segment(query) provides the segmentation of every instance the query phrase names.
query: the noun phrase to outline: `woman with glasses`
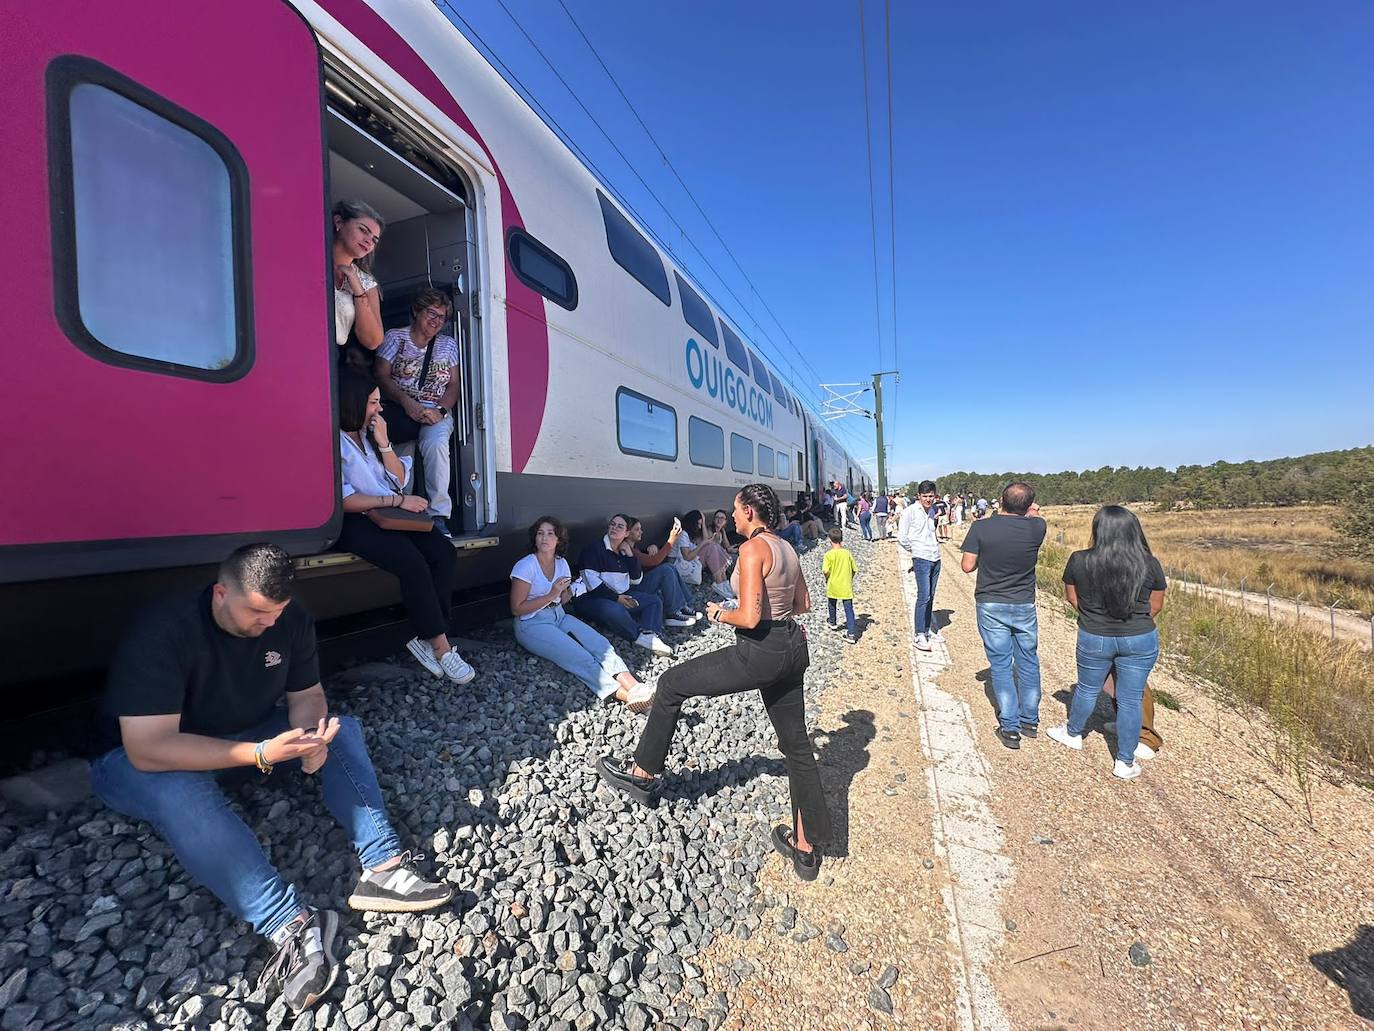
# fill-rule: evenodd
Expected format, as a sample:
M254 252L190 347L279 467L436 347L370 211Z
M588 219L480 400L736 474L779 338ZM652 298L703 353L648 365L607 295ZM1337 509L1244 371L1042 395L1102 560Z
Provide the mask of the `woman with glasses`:
M579 561L582 589L576 603L577 615L599 624L619 636L657 655L670 656L675 652L659 635L663 625L663 603L657 595L642 589L643 572L634 548L628 537L630 517L616 513L608 522L606 536L584 548Z
M351 333L366 352L375 351L383 341L379 293L376 280L371 274L375 250L386 224L374 208L359 200L343 200L335 204L332 213L334 236L332 248L336 344L342 349L347 346Z
M447 519L451 517L452 504L449 492L452 464L449 447L454 430L453 407L457 402L460 386L460 352L455 338L439 332L451 315L451 303L446 294L429 288L419 293L412 304L410 326L387 331L377 354L373 371L388 405L394 440L401 443L417 442L429 504L428 512L442 533L450 535ZM404 418L396 418L393 406L399 409Z

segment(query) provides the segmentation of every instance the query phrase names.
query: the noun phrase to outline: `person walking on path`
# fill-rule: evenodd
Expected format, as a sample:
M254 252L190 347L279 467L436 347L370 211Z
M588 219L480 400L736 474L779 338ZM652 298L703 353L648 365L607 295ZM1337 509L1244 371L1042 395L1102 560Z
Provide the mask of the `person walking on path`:
M1142 700L1147 679L1159 655L1159 640L1154 618L1163 607L1166 581L1160 562L1152 555L1137 516L1122 506L1106 505L1094 515L1089 549L1071 553L1063 574L1067 600L1079 613L1077 650L1078 681L1073 693L1067 725L1049 729L1049 737L1075 750L1082 750L1082 736L1112 665L1116 666L1117 744L1113 775L1128 780L1141 776L1137 756L1142 720Z
M891 501L886 493L878 493L873 505L873 514L876 521L876 540L883 540L887 538L887 525L891 507Z
M659 680L655 701L633 757L604 756L598 763L598 775L610 787L646 805L656 804L662 773L684 700L699 696L724 696L758 689L774 727L787 770L792 812L791 827L777 826L771 838L775 849L792 861L795 873L803 880L815 880L821 864L817 843L830 839L831 826L817 763L806 729L803 675L809 664L809 652L803 628L792 618L810 611L810 598L795 551L772 532L781 510L776 495L766 484L747 484L734 499L735 528L745 539L734 576L738 607L730 610L712 602L708 607L708 619L735 627L735 644L670 668Z
M857 640L857 632L853 601L853 578L858 570L851 552L843 547L843 531L838 528L832 528L827 532L831 544L822 562L822 572L826 580L829 627L833 630L838 629L837 614L837 603L842 603L845 615L849 641L854 644Z
M932 651L931 641L943 642L943 637L933 626L933 603L941 566L939 544L936 534L936 523L931 511L937 497L935 483L928 480L919 484L917 502L906 507L899 520L897 537L899 544L911 554L917 589L914 617L914 645L919 651Z
M833 506L832 510L835 526L842 528L847 524L849 508L848 499L848 491L839 481L834 480L830 494L833 500Z
M1043 519L1026 514L1035 500L1032 486L1018 481L1003 489L999 514L973 522L963 542L961 568L966 573L977 571L975 603L978 628L990 666L991 684L997 707L1000 739L1007 748L1019 749L1022 735L1034 737L1038 732L1041 689L1038 655L1038 627L1035 600L1037 558L1047 530Z
M870 541L874 540L871 526L872 520L872 506L869 496L866 492L861 494L857 503L857 511L861 532L864 539Z

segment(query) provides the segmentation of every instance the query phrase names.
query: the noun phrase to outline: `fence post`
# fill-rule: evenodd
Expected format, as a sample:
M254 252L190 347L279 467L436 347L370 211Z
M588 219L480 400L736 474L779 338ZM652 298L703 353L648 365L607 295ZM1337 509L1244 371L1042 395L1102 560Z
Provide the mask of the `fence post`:
M1336 640L1335 621L1334 616L1339 603L1339 602L1329 605L1330 631L1332 643Z
M1272 593L1275 584L1271 583L1266 590L1266 617L1272 621L1272 602L1273 598Z
M1239 585L1241 598L1241 608L1245 610L1246 597L1245 586L1248 578L1242 578Z
M1370 625L1370 637L1371 651L1374 651L1374 616L1371 616Z
M1227 590L1228 574L1223 574L1221 581L1221 589L1224 593Z
M1301 623L1301 601L1305 594L1305 592L1301 592L1295 600L1296 623L1299 627Z

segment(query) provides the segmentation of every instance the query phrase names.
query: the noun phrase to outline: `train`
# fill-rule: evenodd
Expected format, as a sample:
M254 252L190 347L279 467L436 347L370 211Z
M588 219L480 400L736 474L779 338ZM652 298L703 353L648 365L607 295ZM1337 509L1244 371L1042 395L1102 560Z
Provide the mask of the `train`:
M7 300L3 305L11 421L0 463L9 490L0 524L0 619L5 655L0 688L11 690L102 667L141 602L200 581L237 544L270 538L296 557L300 596L319 620L341 619L397 603L396 581L353 556L331 551L341 523L330 208L342 198L366 200L388 223L375 254L384 326L406 325L417 292L436 287L454 299L451 333L463 355L452 455L453 543L461 558L458 586L503 583L535 516L552 511L586 540L617 510L643 517L652 538L680 511L726 505L737 486L760 479L792 501L837 479L858 493L872 481L787 380L430 0L237 0L232 4L3 2L6 31L0 43L9 94L0 134L9 174Z

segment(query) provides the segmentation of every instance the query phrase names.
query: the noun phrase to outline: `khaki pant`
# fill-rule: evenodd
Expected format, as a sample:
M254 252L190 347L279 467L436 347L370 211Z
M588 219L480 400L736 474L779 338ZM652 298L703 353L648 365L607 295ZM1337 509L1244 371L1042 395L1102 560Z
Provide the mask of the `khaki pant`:
M1163 740L1154 728L1154 704L1153 693L1147 681L1145 686L1142 704L1142 724L1140 736L1140 741L1156 752L1160 751L1163 746ZM1107 675L1102 691L1113 699L1113 707L1115 711L1115 669Z

